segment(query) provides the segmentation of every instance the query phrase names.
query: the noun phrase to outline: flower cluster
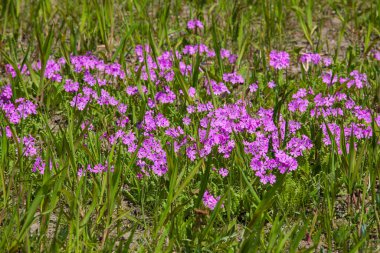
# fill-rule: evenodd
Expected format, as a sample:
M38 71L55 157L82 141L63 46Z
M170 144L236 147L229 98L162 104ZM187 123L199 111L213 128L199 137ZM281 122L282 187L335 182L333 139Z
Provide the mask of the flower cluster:
M216 197L215 197L212 195L206 190L203 196L202 201L203 199L203 204L208 208L212 210L214 210L220 199L220 196Z
M319 64L321 60L321 56L317 53L306 53L302 55L301 54L300 60L302 63L306 63L307 64L312 63L316 65L318 65Z
M193 20L189 20L187 23L187 27L189 30L193 30L197 28L202 29L204 28L202 27L204 27L202 22L199 20L195 19Z
M153 50L149 45L137 45L127 65L102 60L90 53L83 55L72 55L67 59L49 59L45 69L39 62L32 64L31 72L39 72L62 91L62 110L68 110L81 133L79 141L85 147L93 148L93 143L99 142L99 152L103 158L117 149L125 160L131 161L131 168L140 179L156 176L162 177L169 171L170 153L190 164L198 159L217 160L212 176L220 181L230 179L234 171L234 160L237 154L244 156L249 162L249 171L263 184L274 184L279 174L290 173L300 167L313 147L314 136L306 126L311 123L322 135L322 143L326 146L335 145L342 154L342 143L349 143L352 137L358 143L373 136L373 123L380 124L380 117L376 111L365 106L355 93L366 91L369 86L368 76L364 73L354 70L345 75L331 67L331 59L315 53L304 53L299 60L304 66L319 65L321 76L316 76L313 85L304 82L297 84L300 88L284 100L284 106L280 109L274 105L273 93L282 94L281 71L272 71L286 69L291 65L290 56L287 52L272 50L269 55L270 73L263 78L259 74L257 80L236 66L237 55L226 49L215 50L203 43L182 45L170 51ZM21 138L12 138L22 144L23 156L31 162L33 171L44 174L47 162L42 159L44 142L19 124L31 116L38 122L37 108L32 97L17 97L19 90L12 90L11 85L5 85L0 88L0 107L5 123L1 127L7 138L13 137L12 130ZM114 170L113 165L94 160L90 165L86 159L75 168L80 177L90 173L97 174ZM18 71L24 78L30 75L28 68L23 66L16 70L8 64L6 70L11 79L16 78ZM220 200L206 191L203 196L203 204L213 210ZM202 29L204 25L198 20L190 20L187 25L188 30ZM218 59L222 72L215 73L213 65ZM244 95L240 96L241 88L246 89ZM66 69L73 69L69 74Z
M274 50L270 52L270 66L274 68L274 69L278 69L278 70L287 68L290 64L290 57L288 53L283 51L278 51Z
M12 89L10 85L7 85L0 88L0 108L5 114L10 123L15 124L19 124L23 118L24 120L29 116L37 113L37 106L32 102L24 98L20 98L16 99L14 103L11 101L13 94Z

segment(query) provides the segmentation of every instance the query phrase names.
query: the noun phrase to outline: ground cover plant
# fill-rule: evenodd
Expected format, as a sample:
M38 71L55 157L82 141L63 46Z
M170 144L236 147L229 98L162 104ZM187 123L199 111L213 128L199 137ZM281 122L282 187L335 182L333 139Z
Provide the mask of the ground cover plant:
M4 252L329 252L379 252L380 91L379 84L380 53L379 49L380 1L218 1L84 1L80 2L40 0L36 2L1 1L0 74L0 249Z

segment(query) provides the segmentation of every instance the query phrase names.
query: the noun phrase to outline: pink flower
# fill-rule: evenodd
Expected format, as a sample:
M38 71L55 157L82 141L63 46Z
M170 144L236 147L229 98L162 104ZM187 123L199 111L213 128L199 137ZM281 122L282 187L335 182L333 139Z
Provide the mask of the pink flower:
M84 95L80 93L78 95L74 96L71 102L70 103L71 107L76 107L78 110L83 111L87 105L90 100L90 97L88 95Z
M240 75L235 72L231 72L233 73L227 73L223 74L223 79L225 82L229 82L233 84L239 84L237 83L243 84L244 82L244 78Z
M254 83L249 86L249 90L251 93L256 92L258 88L258 84L256 83Z
M229 171L228 170L224 168L220 168L218 172L222 177L226 177L228 175Z
M272 88L276 87L276 83L274 81L270 81L269 83L268 81L268 86L270 89L274 89Z
M79 89L79 84L78 82L74 82L70 79L67 79L64 86L64 90L67 92L77 92Z
M309 64L307 63L312 63L316 65L320 63L321 59L321 56L317 53L307 53L303 54L300 58L300 61L303 63Z
M40 156L38 156L35 161L33 166L32 171L34 172L38 171L40 174L44 174L45 169L46 165L46 164L42 159Z
M191 121L192 120L188 117L184 117L183 120L183 124L187 126L190 125Z
M288 53L284 51L280 51L272 50L270 54L270 66L271 66L276 69L282 69L287 68L290 64L290 57Z
M214 209L219 201L220 200L220 196L216 197L213 196L206 190L203 196L203 202L206 207L212 210L214 210Z
M197 27L201 29L203 28L203 23L199 20L195 19L193 20L189 20L187 24L187 28L190 30L193 30L197 28Z
M373 56L376 60L380 61L380 51L376 50L374 51L373 52Z
M188 91L189 96L193 98L195 97L196 93L196 89L194 87L190 87Z
M35 139L31 136L30 135L28 136L23 137L24 151L23 149L24 156L29 157L35 156L37 154L37 150L35 146Z
M332 59L329 57L324 57L323 59L323 63L325 67L329 67L332 63Z

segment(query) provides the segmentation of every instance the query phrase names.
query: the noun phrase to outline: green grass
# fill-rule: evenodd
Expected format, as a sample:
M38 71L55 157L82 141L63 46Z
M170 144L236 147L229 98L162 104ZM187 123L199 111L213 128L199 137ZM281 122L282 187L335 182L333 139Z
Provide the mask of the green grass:
M380 108L380 63L370 58L371 50L378 48L380 39L380 1L31 1L3 0L0 2L0 86L11 83L15 97L24 97L38 105L38 114L16 126L9 123L3 111L0 115L0 130L10 124L13 138L6 138L5 131L1 132L0 156L0 252L379 252L380 208L379 180L380 180L379 127L372 123L373 138L364 140L354 148L354 138L350 138L339 155L336 145L324 146L319 125L325 122L311 118L292 119L285 105L291 99L291 94L301 87L311 87L326 94L335 88L324 88L318 78L322 70L317 68L308 71L295 66L296 70L269 71L268 55L274 49L288 51L294 64L301 52L316 52L334 58L333 72L347 75L355 69L367 74L371 88L352 91L357 103L377 111ZM236 134L236 147L229 159L211 156L199 158L193 162L173 150L173 141L162 132L158 134L162 143L171 142L172 145L163 145L167 155L168 173L161 177L154 175L139 181L135 164L138 152L128 153L118 144L106 148L100 137L103 132L112 131L115 125L115 109L101 109L79 112L70 106L68 97L60 84L43 77L48 60L63 57L68 61L71 55L84 54L90 51L107 62L118 61L124 69L133 72L114 89L124 90L126 85L137 85L141 97L126 97L125 92L112 94L128 105L130 125L128 130L138 132L137 124L143 120L147 98L140 85L146 85L151 93L158 92L156 85L151 81L142 82L139 75L147 62L143 62L136 73L131 64L136 44L149 44L155 57L166 50L178 50L187 44L204 43L214 49L218 56L211 67L204 66L199 53L192 58L192 78L184 79L176 66L175 80L172 89L177 94L181 88L184 92L184 106L194 102L187 92L190 86L200 89L200 79L222 80L222 73L237 71L248 81L226 98L211 96L210 100L216 108L243 98L253 102L255 107L274 107L276 112L289 116L289 119L303 122L301 132L312 138L314 148L300 159L298 170L278 177L274 185L263 185L250 168L250 160L244 151L243 139L250 137ZM44 161L52 161L52 170L46 169L43 175L32 172L33 161L23 156L23 146L17 138L31 134L42 143ZM114 166L114 171L77 177L78 165L107 163ZM32 71L26 79L19 70L16 77L11 79L5 74L5 64L28 66L29 71L36 60L41 62L41 71ZM160 104L157 110L176 122L181 122L186 107L178 107L179 109ZM214 210L209 210L202 203L202 196L207 189L222 196ZM238 56L235 69L225 64L218 54L222 47L230 50ZM186 21L197 17L206 25L202 32L187 34ZM228 167L230 172L227 178L218 177L212 168ZM77 81L83 77L67 66L64 70L66 76ZM90 120L101 132L80 129L82 123ZM253 95L247 95L248 84L258 81L259 91ZM185 130L197 136L198 126L192 125ZM265 87L273 79L279 87L274 90ZM200 95L201 102L207 102L208 96ZM138 146L144 137L138 136Z

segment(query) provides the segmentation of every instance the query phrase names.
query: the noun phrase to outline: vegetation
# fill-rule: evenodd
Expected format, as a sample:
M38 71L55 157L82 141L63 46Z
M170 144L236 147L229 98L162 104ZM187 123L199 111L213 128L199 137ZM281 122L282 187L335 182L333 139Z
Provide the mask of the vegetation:
M379 252L380 228L379 207L380 145L380 1L287 0L279 1L228 1L131 0L35 1L1 0L0 10L0 252L333 252Z

